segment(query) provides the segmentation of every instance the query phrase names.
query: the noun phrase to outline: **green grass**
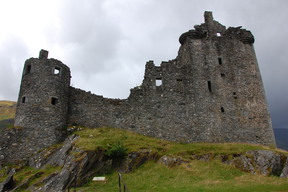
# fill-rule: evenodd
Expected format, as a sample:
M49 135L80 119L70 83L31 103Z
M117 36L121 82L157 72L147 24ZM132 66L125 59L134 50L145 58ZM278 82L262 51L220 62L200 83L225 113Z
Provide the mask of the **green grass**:
M8 165L10 166L5 166L4 168L0 170L0 182L4 181L4 179L8 176L8 172L7 171L13 168L17 169L16 170L16 174L13 176L16 183L16 185L22 185L21 187L14 191L19 192L25 191L29 186L36 184L37 186L42 185L41 181L53 173L59 172L61 169L60 167L48 166L47 165L45 169L38 169L30 167L24 166L26 167L20 167L16 165Z
M155 191L159 192L170 191L176 192L195 191L240 191L287 191L288 187L288 180L275 177L267 177L259 175L254 175L243 172L232 166L221 163L219 160L215 159L209 162L204 162L193 160L189 164L185 164L172 168L168 168L156 162L148 162L133 172L123 175L125 181L128 187L132 191ZM130 132L126 130L109 128L103 128L91 129L83 128L83 130L75 133L81 137L76 143L77 146L85 150L96 150L99 148L103 148L107 149L120 141L128 150L128 152L137 151L143 149L150 149L162 155L167 155L180 156L184 159L188 159L192 155L211 154L212 156L225 154L230 155L258 149L277 151L279 150L259 145L232 143L214 144L216 143L204 143L180 144L148 137ZM118 177L116 172L105 175L108 181L104 183L89 181L85 186L75 189L83 191L118 191Z
M15 114L16 110L16 102L10 101L0 101L0 132L1 134L2 128L8 128L13 127Z
M211 154L212 156L221 155L230 156L251 150L261 149L266 150L278 151L279 150L259 145L228 143L219 144L211 143L189 143L191 144L176 143L145 136L121 129L115 129L106 127L94 129L79 127L80 131L73 132L81 137L75 143L76 146L86 151L105 150L114 150L119 151L118 147L127 153L141 150L148 149L161 155L181 156L185 160L190 160L186 163L170 168L154 161L147 162L137 169L130 173L122 174L124 181L131 192L149 192L153 191L162 192L169 192L212 191L218 192L233 191L257 191L261 192L270 191L288 191L288 179L283 179L278 177L255 175L243 172L233 166L222 163L218 157L208 162L204 162L196 160L191 160L191 155L196 155ZM15 177L17 184L25 184L17 191L25 191L29 186L33 185L42 186L41 181L49 175L60 171L61 167L53 167L49 166L44 169L37 169L29 167L20 168L14 165L17 170ZM106 176L107 182L96 182L90 181L83 186L75 188L78 191L97 192L118 191L118 173L115 171L109 174L103 175L93 175L96 176ZM5 179L8 169L3 165L0 171L0 181ZM57 148L61 145L50 146L51 150Z
M154 138L145 136L131 132L126 130L104 127L95 129L81 128L84 130L75 132L76 135L82 136L77 140L76 145L84 150L92 151L98 148L102 148L107 149L115 143L120 142L127 148L128 148L128 152L137 151L144 149L148 149L153 151L157 151L161 155L167 154L176 155L180 155L185 158L185 157L189 157L194 154L200 155L209 153L213 155L219 155L223 154L228 155L232 154L245 152L245 151L261 149L264 150L277 150L265 146L248 144L242 143L219 143L221 144L213 143L191 143L187 144L183 143L176 143Z
M0 121L3 120L9 119L13 119L15 116L16 106L16 102L12 101L0 101Z
M267 177L245 173L231 166L214 161L208 163L197 161L193 161L187 165L182 165L178 167L168 168L160 164L154 162L150 162L145 164L134 172L126 174L122 174L125 182L130 191L145 192L157 191L158 192L171 192L169 191L178 192L213 191L218 192L245 191L257 191L262 192L269 191L287 191L288 187L288 183L287 179L282 179L275 177ZM113 174L105 175L108 181L104 183L91 181L82 187L76 188L76 190L89 192L96 191L102 192L107 191L118 191L118 177L116 172L112 173Z

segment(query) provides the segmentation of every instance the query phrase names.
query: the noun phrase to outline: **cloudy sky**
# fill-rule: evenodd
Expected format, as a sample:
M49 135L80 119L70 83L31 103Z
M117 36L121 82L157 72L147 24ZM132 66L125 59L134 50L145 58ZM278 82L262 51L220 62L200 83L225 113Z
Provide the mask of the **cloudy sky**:
M49 51L49 57L58 59L70 67L72 74L72 86L80 88L109 98L127 98L131 88L141 84L143 78L145 62L152 59L158 65L163 61L174 59L180 46L178 39L181 34L193 28L194 24L200 24L204 22L203 14L205 10L213 11L214 19L226 26L241 26L252 31L256 40L254 44L264 84L272 118L274 128L288 128L288 87L287 83L288 61L288 27L287 23L288 17L288 0L168 0L32 0L0 0L0 7L0 100L17 100L23 66L25 60L31 57L37 57L41 48Z

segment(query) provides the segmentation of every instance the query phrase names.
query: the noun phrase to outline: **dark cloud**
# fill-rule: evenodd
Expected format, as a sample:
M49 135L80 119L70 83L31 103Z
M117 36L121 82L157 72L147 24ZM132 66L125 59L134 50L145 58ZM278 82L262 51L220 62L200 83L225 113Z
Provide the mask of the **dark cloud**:
M22 38L15 38L11 36L0 43L0 56L1 72L6 71L0 78L0 99L16 99L18 92L22 68L25 59L32 56L37 57L38 52L42 47L50 51L49 56L59 59L71 68L73 86L82 88L107 97L126 98L129 94L129 89L141 83L143 78L145 62L153 59L157 65L162 61L173 59L177 56L179 45L178 39L181 34L193 28L193 26L204 22L203 14L205 10L213 11L214 19L226 26L241 26L252 31L256 40L254 44L262 76L274 126L288 128L288 122L285 117L288 111L288 101L286 97L288 91L286 83L287 61L288 49L286 49L288 29L286 23L288 16L288 1L282 0L241 0L219 0L215 1L211 0L194 1L180 0L123 0L119 1L105 0L96 1L92 0L79 1L73 0L64 0L60 2L51 0L52 7L47 2L45 10L38 4L33 7L34 13L38 9L42 11L41 22L34 24L36 28L26 29L24 34L31 34L36 36L35 40L27 40L25 35L18 35ZM20 15L16 21L23 22ZM21 34L21 30L12 33ZM43 30L38 30L39 26Z

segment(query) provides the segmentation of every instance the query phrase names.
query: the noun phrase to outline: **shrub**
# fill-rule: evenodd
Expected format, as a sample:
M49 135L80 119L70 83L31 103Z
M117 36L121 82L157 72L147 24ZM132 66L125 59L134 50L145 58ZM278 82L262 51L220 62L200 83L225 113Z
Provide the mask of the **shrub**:
M120 142L119 142L112 144L110 147L106 152L106 154L109 158L114 159L122 159L126 156L127 148Z

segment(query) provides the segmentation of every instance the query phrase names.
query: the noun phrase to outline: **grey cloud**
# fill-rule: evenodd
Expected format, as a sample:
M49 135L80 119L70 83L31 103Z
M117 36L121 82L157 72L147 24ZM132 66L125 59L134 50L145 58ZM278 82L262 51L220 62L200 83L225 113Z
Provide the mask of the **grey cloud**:
M0 64L1 68L0 83L0 99L12 100L16 100L18 96L19 89L21 76L23 65L19 65L19 63L23 63L27 58L29 54L27 52L27 48L23 42L16 36L9 36L2 44L0 48Z

